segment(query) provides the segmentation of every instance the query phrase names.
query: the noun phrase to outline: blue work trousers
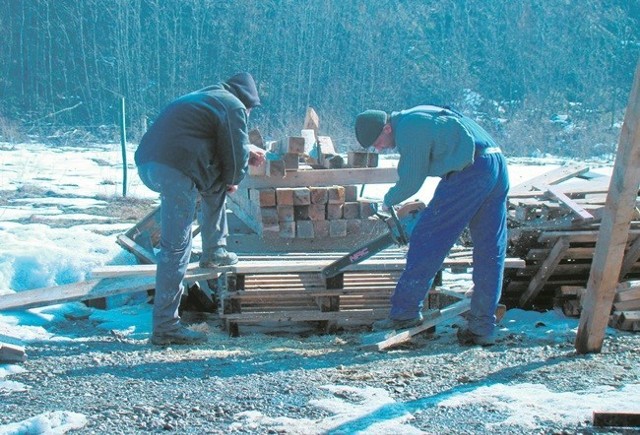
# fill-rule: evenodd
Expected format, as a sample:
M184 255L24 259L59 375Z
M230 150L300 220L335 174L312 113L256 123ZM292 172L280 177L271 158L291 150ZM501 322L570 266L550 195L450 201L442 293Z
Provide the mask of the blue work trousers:
M184 290L183 281L190 258L192 243L192 225L196 217L198 192L192 180L180 171L159 163L151 162L138 166L139 176L145 185L153 191L160 193L161 203L161 226L160 249L157 258L156 285L153 312L153 331L160 334L174 331L178 328L180 318L178 312L181 297ZM203 253L218 246L225 246L228 233L225 209L226 190L223 188L218 192L202 194L200 219Z
M406 267L398 282L391 299L392 307L389 318L400 320L415 318L422 311L425 297L452 246L468 225L473 243L473 282L474 286L468 327L473 333L483 336L493 335L495 326L495 312L501 293L507 242L507 196L509 184L506 160L501 153L477 156L472 165L460 171L452 173L441 179L430 202L421 215L410 237Z

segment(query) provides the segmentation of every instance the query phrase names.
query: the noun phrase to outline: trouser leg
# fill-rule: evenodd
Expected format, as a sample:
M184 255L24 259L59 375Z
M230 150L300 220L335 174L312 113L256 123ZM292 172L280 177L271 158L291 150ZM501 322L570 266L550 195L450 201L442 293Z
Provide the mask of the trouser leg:
M160 249L157 258L156 285L153 312L153 329L155 333L165 333L176 329L179 324L178 308L184 288L182 282L186 273L191 250L192 238L192 225L195 214L197 191L192 181L182 173L165 165L151 163L142 166L139 170L144 183L153 190L160 192L161 202L161 226Z
M477 212L496 184L495 174L486 158L478 158L474 164L464 170L451 174L440 181L432 199L422 214L411 235L405 270L399 280L391 300L392 306L390 318L402 320L416 317L423 307L423 302L436 274L440 270L448 252Z
M423 212L410 237L406 266L398 282L391 300L392 306L389 318L403 320L414 318L422 311L425 297L433 282L435 275L440 269L447 254L467 224L466 216L459 213L458 207L459 203L457 183L451 180L442 179L438 185L431 201Z
M473 277L474 287L468 325L471 332L481 336L489 336L494 333L495 323L495 313L501 294L507 245L507 206L508 176L504 157L500 155L491 156L492 166L496 174L496 185L471 221L469 226L474 248L473 255Z
M198 216L200 223L203 257L211 254L216 247L221 246L227 246L228 227L225 203L226 201L226 191L222 188L220 192L208 193L202 194L200 212Z

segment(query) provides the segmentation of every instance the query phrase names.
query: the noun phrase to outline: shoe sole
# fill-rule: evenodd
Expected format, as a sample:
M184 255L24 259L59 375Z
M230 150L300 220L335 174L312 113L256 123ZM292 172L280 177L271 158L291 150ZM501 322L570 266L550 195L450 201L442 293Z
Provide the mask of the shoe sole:
M207 265L203 265L199 264L199 267L202 269L213 269L221 267L229 266L237 264L240 261L234 261L236 262L226 263L222 264L222 263L219 264L215 263L211 263Z

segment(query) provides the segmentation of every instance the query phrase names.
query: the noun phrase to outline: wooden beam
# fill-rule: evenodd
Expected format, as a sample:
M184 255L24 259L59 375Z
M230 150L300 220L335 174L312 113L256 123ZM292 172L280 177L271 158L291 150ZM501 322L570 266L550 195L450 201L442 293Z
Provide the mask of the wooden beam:
M152 264L156 263L156 257L154 252L137 243L133 240L126 234L117 235L116 242L126 250L132 253L141 263L146 264Z
M593 411L593 426L598 427L640 427L640 413L634 412L615 412Z
M600 352L604 339L605 331L607 326L629 234L630 223L635 209L640 176L640 62L637 63L633 85L623 123L604 213L596 246L586 293L583 299L583 308L575 344L578 353Z
M622 281L626 275L630 272L640 257L640 237L636 237L636 238L632 243L624 256L619 277L619 281Z
M96 279L70 284L45 288L34 289L0 296L0 311L7 310L20 310L57 304L74 301L78 301L102 298L116 295L150 290L155 288L155 277L152 273L151 276ZM205 280L218 277L219 273L213 270L196 269L192 272L188 272L184 279L197 280ZM151 266L155 271L155 265L144 265Z
M526 291L521 297L519 302L521 307L528 307L533 299L536 297L554 271L556 267L562 259L570 244L569 240L563 236L557 240L549 255L542 264L536 274L530 282Z
M512 187L509 192L509 196L527 193L534 189L534 184L541 184L554 185L585 173L589 171L589 167L587 166L567 165L548 172L534 178Z
M222 314L221 317L228 321L243 323L254 323L267 321L274 322L321 321L354 321L369 322L373 320L382 318L388 313L388 309L353 309L355 310L333 311L305 310L299 310L293 311L287 310L259 311L255 312Z
M372 350L381 351L408 341L414 336L423 332L443 322L454 318L468 311L471 305L471 299L466 298L462 300L442 309L429 312L423 323L417 327L411 328L386 338L373 344L365 344L360 348L363 350ZM376 337L378 334L372 334L371 337Z
M22 362L26 361L27 355L26 355L24 347L6 343L0 342L0 364L14 363L18 362Z
M319 186L366 184L395 183L398 179L397 168L345 168L343 169L310 169L287 172L284 178L262 177L247 177L241 182L240 187L245 188L284 187Z
M573 212L578 215L579 218L583 220L593 220L594 216L592 215L576 202L568 197L562 190L555 186L544 184L534 184L534 187L539 190L545 192L549 196L555 199L567 207Z
M323 268L331 264L332 259L316 259L292 261L254 260L245 261L241 258L238 264L213 269L200 269L197 263L191 263L188 267L188 277L209 273L223 273L227 272L239 274L303 273L320 273ZM143 276L154 276L156 268L156 264L145 265L103 266L92 270L92 278L105 278ZM356 264L351 265L343 270L347 271L402 271L405 266L405 258L377 258L373 257ZM473 263L471 259L451 259L444 262L442 267L463 266L472 267ZM517 259L507 259L506 267L525 268L525 260Z

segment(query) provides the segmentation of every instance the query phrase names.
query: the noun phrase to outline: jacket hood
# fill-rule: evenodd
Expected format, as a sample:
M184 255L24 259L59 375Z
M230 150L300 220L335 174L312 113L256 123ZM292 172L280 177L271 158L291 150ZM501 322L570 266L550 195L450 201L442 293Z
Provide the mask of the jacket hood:
M223 83L223 86L232 93L244 104L247 109L250 109L261 105L261 104L257 89L256 84L251 74L245 72L239 73L233 76Z

